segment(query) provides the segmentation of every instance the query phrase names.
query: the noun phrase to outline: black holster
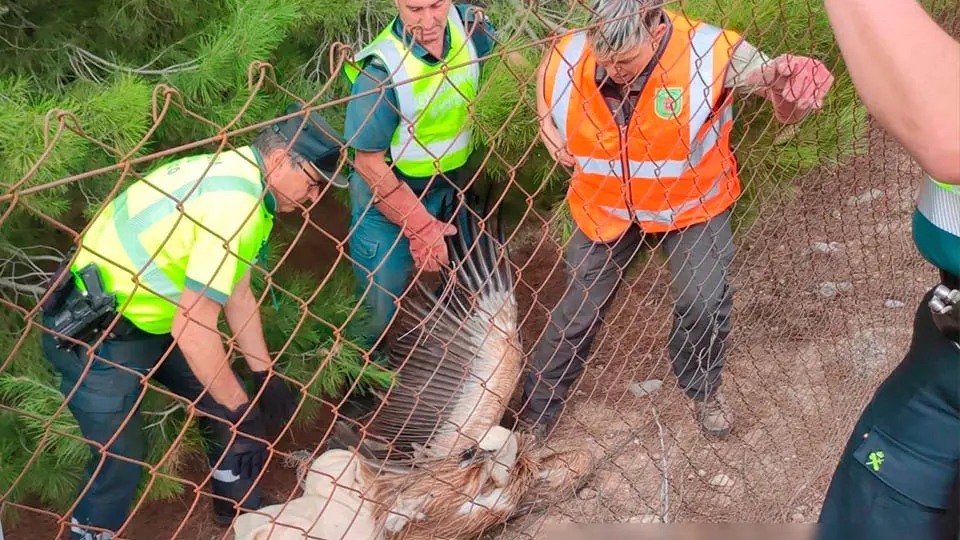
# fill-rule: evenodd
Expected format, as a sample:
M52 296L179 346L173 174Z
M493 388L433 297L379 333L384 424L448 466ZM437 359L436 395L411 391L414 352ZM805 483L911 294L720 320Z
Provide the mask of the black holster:
M48 289L53 288L50 295L41 307L47 317L58 348L70 351L79 342L88 343L93 341L109 324L110 319L116 315L116 296L105 290L101 274L97 265L90 263L76 274L76 278L80 279L84 286L85 290L80 289L69 269L71 264L73 251L71 250L49 282Z

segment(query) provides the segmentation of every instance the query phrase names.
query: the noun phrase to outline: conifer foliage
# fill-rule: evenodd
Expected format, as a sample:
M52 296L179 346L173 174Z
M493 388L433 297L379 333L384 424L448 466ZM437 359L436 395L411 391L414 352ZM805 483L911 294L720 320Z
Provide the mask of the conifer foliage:
M290 92L309 100L328 79L326 54L332 42L359 43L392 17L391 0L285 0L270 3L250 0L107 0L100 2L29 0L13 2L0 0L0 177L2 191L27 188L115 164L125 155L139 156L209 137L231 122L240 127L263 121L281 113L292 98L274 88L265 88L251 101L247 70L253 61L271 62L274 76ZM0 403L10 409L0 409L0 493L10 502L30 500L61 512L72 503L89 451L70 412L64 407L58 379L42 355L39 330L24 318L34 306L47 275L73 239L42 220L45 215L80 232L117 184L121 176L114 171L26 196L8 216L9 202L0 205L0 296L25 310L0 309ZM282 351L282 372L308 389L298 420L301 424L312 420L323 403L337 403L346 391L360 392L390 383L390 373L360 357L362 352L342 338L347 319L357 317L349 272L342 262L328 276L279 269L269 287L262 275L254 278L254 293L264 298L261 311L270 352ZM149 441L147 461L174 477L191 457L201 457L204 441L195 424L186 427L184 409L158 392L149 392L143 404L145 430ZM206 123L173 107L152 135L154 90L159 83L177 89L187 110L212 122ZM151 499L179 494L183 484L144 472L143 490ZM277 264L291 237L277 224L268 264ZM65 130L52 148L47 147L59 127L54 110L67 111L69 121L89 138ZM18 184L46 150L47 156L26 183ZM142 175L161 162L153 160L136 167ZM216 150L211 145L166 158ZM236 147L246 143L250 136L229 141Z
M356 47L372 39L396 13L392 0L0 0L0 185L4 194L115 164L123 157L143 155L214 136L221 126L244 127L280 114L292 97L268 84L251 100L250 64L269 61L275 81L302 100L333 101L348 94L342 75L329 73L329 48L336 40ZM34 500L60 512L71 504L88 452L66 407L56 377L42 356L36 322L25 320L48 274L72 238L49 225L46 216L79 231L121 179L114 171L26 195L15 204L0 201L0 297L24 310L0 309L0 418L0 497L9 501ZM786 132L779 131L768 108L758 100L743 101L734 138L747 189L742 209L764 189L783 189L797 174L819 165L829 165L856 151L866 127L865 115L843 67L820 1L782 0L778 2L685 0L669 7L739 31L770 56L791 52L820 57L838 77L823 114ZM507 201L523 216L529 204L562 212L566 173L555 165L537 140L534 72L549 44L543 40L550 32L575 27L586 19L577 3L516 0L476 0L494 22L500 49L525 47L509 61L496 57L485 62L474 131L489 181L515 184ZM262 296L265 332L272 353L284 348L283 371L308 389L301 420L310 421L323 399L336 404L345 390L359 391L390 383L391 374L361 359L361 352L342 338L348 318L357 317L348 268L343 260L329 272L297 273L281 267L270 286L260 275L254 279L255 293ZM203 440L195 426L184 426L184 411L162 395L151 392L143 406L150 445L148 461L174 477L189 457L202 454ZM162 84L177 90L185 108L209 123L173 107L152 134L155 89ZM145 473L144 492L151 498L181 493L183 485ZM270 265L283 257L290 234L281 234L270 250ZM59 128L57 113L64 110L66 122L82 130L87 138ZM327 109L324 114L334 126L342 126L343 107ZM953 5L946 0L925 0L934 15ZM136 166L141 174L160 163L155 161ZM38 168L24 184L20 182L45 154ZM52 148L47 143L62 131ZM213 146L188 151L213 151Z

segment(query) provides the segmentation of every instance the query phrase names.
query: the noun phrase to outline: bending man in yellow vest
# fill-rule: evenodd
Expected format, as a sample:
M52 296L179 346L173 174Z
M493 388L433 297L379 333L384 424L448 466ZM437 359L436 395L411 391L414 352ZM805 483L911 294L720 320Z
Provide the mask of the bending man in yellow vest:
M563 37L541 64L537 95L542 137L548 149L563 163L574 168L566 199L577 228L566 249L569 277L567 290L552 316L526 382L521 420L543 435L555 421L569 387L576 379L626 268L645 240L664 246L672 275L671 290L674 300L674 319L668 347L678 383L697 404L698 420L706 433L723 437L731 427L731 414L719 390L733 298L726 274L734 254L729 210L741 191L729 139L732 126L731 91L737 89L769 98L780 121L793 123L820 106L833 77L819 61L788 55L769 61L733 31L724 30L663 9L650 0L592 0L594 19L586 29Z
M213 435L208 454L212 476L214 516L219 524L231 523L237 502L245 509L262 506L257 480L267 458L265 426L284 426L295 407L294 395L279 376L271 376L271 362L263 334L257 300L250 288L250 264L260 264L276 212L292 212L317 198L325 178L312 162L339 150L309 122L297 136L303 117L295 117L263 130L250 145L218 154L189 156L158 168L114 198L90 226L72 263L65 261L57 275L59 284L43 307L45 326L55 332L43 336L44 353L62 377L62 390L85 438L93 441L83 494L72 515L74 539L110 538L125 524L140 480L145 447L139 400L149 379L196 404L201 425ZM230 366L224 345L216 329L221 311L250 368L260 397L254 406ZM110 333L91 354L90 345L105 331Z
M414 268L434 273L449 262L443 237L457 232L453 226L436 219L442 203L470 183L474 175L465 165L473 150L471 106L478 92L480 69L477 59L490 53L494 47L494 31L488 20L469 5L454 6L450 0L395 0L400 14L382 32L345 67L345 74L352 85L352 98L346 109L345 140L354 151L354 172L350 179L351 221L349 249L357 280L357 294L361 296L369 314L367 329L362 330L368 347L373 346L387 328Z

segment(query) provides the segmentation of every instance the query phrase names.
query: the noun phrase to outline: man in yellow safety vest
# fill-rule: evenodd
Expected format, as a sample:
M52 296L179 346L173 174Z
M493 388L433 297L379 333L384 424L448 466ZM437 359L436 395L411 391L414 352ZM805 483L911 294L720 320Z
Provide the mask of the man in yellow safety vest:
M349 249L357 280L357 291L369 312L368 326L361 331L361 342L371 348L388 326L413 268L434 273L448 262L444 236L456 233L454 226L436 219L443 203L466 186L474 175L465 165L473 150L471 106L479 91L480 60L494 49L494 31L487 18L470 5L453 5L451 0L397 0L399 15L345 67L345 74L352 87L343 136L354 153L355 172L350 179L351 220Z
M58 270L43 308L45 326L51 331L42 337L44 353L62 377L62 390L91 452L83 494L72 514L74 539L108 539L125 525L139 483L145 446L139 399L149 380L160 382L187 404L195 404L202 426L214 434L208 457L211 468L215 519L223 525L232 522L237 504L247 509L262 506L257 479L267 459L266 426L283 426L295 408L294 393L272 370L255 296L251 290L251 265L259 264L277 212L292 212L316 200L327 178L316 165L340 152L337 143L322 134L327 125L314 114L308 123L299 115L264 129L250 145L219 153L186 157L157 168L113 199L84 233L75 257L68 257ZM254 406L233 370L216 327L221 311L251 370L260 398Z

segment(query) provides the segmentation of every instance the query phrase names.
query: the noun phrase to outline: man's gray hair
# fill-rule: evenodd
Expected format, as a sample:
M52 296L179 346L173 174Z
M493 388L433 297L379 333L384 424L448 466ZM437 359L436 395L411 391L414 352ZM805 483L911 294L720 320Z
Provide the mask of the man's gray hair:
M607 59L619 55L650 41L652 37L651 32L662 19L664 0L591 0L589 7L591 13L588 25L588 40L594 55L600 59Z
M278 150L284 151L293 164L303 163L305 160L301 154L292 149L287 150L288 142L271 128L273 126L268 126L260 131L251 144L264 157Z

